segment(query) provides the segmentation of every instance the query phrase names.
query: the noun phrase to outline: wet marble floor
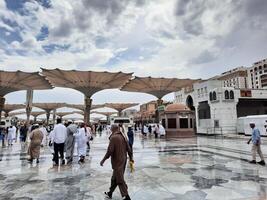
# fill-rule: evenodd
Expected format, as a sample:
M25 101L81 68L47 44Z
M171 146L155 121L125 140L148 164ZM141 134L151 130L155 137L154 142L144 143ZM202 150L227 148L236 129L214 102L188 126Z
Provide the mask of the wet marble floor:
M143 138L136 133L134 148L135 170L132 174L127 167L125 178L129 187L129 192L133 200L198 200L211 199L218 200L223 199L250 200L267 199L267 167L263 167L259 165L254 165L247 163L251 159L250 152L250 146L246 144L246 139L241 138L237 139L206 137L195 137L197 138L163 140L165 139ZM75 162L72 166L52 167L51 153L48 147L42 148L40 164L33 163L32 165L27 162L26 148L21 147L20 143L15 143L12 147L0 148L0 199L39 199L50 200L77 199L104 200L103 191L108 191L111 173L111 167L108 161L104 167L100 167L99 163L105 153L108 142L106 134L102 134L101 136L97 135L91 145L91 150L85 164L80 165ZM263 140L263 152L267 157L267 141ZM113 199L117 200L121 199L118 189L114 194Z

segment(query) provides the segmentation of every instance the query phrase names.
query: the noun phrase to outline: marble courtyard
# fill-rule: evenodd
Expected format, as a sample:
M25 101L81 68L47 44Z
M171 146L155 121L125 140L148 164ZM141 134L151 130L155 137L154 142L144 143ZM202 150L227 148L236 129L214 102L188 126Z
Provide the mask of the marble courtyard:
M267 199L267 168L259 165L254 165L247 163L251 159L250 152L251 146L246 144L247 138L242 137L236 138L207 137L201 136L193 138L168 140L162 139L146 138L136 135L134 147L135 170L132 174L128 168L125 175L131 197L135 200L199 200L210 199L219 200L223 199L250 200L259 200ZM15 199L43 199L48 200L61 199L77 199L104 200L103 192L108 190L111 173L110 163L108 161L104 167L100 167L99 163L106 150L108 140L106 134L102 134L97 136L91 144L91 150L84 165L75 164L58 168L52 167L51 153L48 147L42 148L40 163L29 164L27 161L26 148L21 147L18 142L11 147L0 148L0 200ZM267 140L263 139L262 150L267 157ZM117 188L113 198L117 200L121 199Z

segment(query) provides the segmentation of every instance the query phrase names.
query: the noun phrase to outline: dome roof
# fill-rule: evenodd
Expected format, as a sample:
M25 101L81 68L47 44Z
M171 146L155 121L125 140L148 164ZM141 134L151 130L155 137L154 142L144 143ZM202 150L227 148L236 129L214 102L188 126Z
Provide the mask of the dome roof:
M187 111L187 110L189 111L190 110L186 105L177 103L173 103L175 104L171 104L166 107L165 111L169 112L182 111Z

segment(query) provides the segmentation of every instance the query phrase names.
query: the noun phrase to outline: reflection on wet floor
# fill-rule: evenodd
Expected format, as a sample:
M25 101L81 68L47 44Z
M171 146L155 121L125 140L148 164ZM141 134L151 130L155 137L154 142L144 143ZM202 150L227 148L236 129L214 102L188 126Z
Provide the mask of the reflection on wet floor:
M267 168L262 166L249 164L247 161L251 159L250 152L250 148L243 139L227 139L207 137L200 137L180 139L155 139L151 137L144 138L136 134L134 147L135 169L134 173L130 173L130 169L127 169L125 176L132 199L141 200L182 199L217 199L267 199L266 188L267 190ZM68 166L52 167L52 156L48 147L44 147L41 152L40 164L33 163L32 165L27 162L27 148L17 142L12 147L0 148L0 199L87 199L100 200L104 199L103 191L108 191L111 173L111 167L109 162L102 168L99 163L105 152L108 142L107 135L105 133L97 136L92 143L90 152L86 159L86 163L82 165L78 165L78 158L75 157L73 166ZM117 190L113 199L121 199ZM263 153L267 150L266 145L264 140L263 147Z

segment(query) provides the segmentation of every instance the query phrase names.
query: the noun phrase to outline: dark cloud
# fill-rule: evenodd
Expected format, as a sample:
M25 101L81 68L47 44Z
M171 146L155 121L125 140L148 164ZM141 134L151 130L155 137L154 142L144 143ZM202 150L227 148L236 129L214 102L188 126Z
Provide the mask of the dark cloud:
M99 19L103 21L106 26L107 30L111 27L115 27L115 24L120 15L126 10L128 5L132 4L136 6L144 6L147 2L147 0L137 0L133 1L129 0L81 0L74 4L73 5L73 9L72 16L68 17L68 19L64 19L64 16L63 16L60 24L53 30L51 30L51 35L57 37L67 37L74 31L72 30L78 29L78 31L85 31L92 28L94 23L95 23L94 19ZM53 7L53 1L49 1L50 7Z
M117 18L126 8L130 1L128 0L108 0L110 1L102 0L82 0L82 3L84 7L85 12L80 12L83 13L84 13L87 17L88 13L95 12L100 15L106 17L107 23L108 24L112 25Z
M74 13L75 22L80 30L84 30L90 28L92 23L91 19L93 14L97 14L98 16L102 17L103 21L104 19L108 28L109 27L113 26L120 15L126 10L128 5L133 4L139 7L144 6L147 2L147 0L133 0L135 1L127 0L82 0L82 4L80 5L83 7L77 7Z
M185 32L186 32L193 35L198 35L202 34L203 30L203 26L201 22L201 17L205 11L206 7L206 2L208 1L202 0L178 0L176 5L175 14L182 22L183 27Z
M190 61L190 64L201 64L208 63L215 60L218 57L215 55L216 54L208 50L206 50L202 52L196 57Z
M67 37L71 35L72 29L72 25L70 20L66 19L62 19L60 23L55 29L51 30L51 35L55 37Z
M223 2L222 5L217 3L212 0L177 0L176 6L174 12L177 17L177 20L180 21L183 26L184 31L189 34L197 36L205 33L204 32L205 27L203 26L202 19L203 14L208 10L213 10L220 11L221 7L218 5L224 6L228 7L231 11L230 15L236 15L236 26L240 26L240 21L244 25L248 25L252 28L261 28L262 26L266 27L267 7L267 0L233 0L229 2ZM218 12L218 15L214 16L214 21L219 23L223 20L228 20L228 13L223 13Z
M180 0L178 1L177 2L175 12L176 15L180 16L185 15L188 3L191 1L187 0Z
M261 16L259 17L267 16L267 1L265 0L256 0L250 1L252 0L246 0L244 6L245 4L245 10L248 16Z

